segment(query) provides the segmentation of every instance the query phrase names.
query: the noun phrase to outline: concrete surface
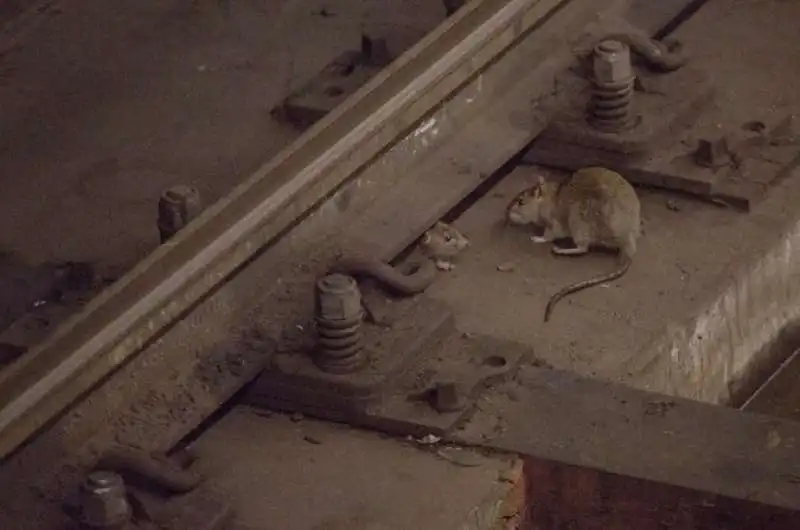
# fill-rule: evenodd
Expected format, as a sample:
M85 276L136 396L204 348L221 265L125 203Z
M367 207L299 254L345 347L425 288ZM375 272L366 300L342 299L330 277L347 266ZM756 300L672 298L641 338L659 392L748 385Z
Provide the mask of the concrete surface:
M512 488L508 477L513 476L514 458L486 457L468 450L431 449L411 441L399 441L338 425L308 420L295 421L284 415L260 416L250 409L241 407L228 414L192 446L201 460L197 463L214 478L214 487L224 497L232 499L234 511L242 527L255 529L278 528L285 530L351 530L492 529L499 520L500 503Z

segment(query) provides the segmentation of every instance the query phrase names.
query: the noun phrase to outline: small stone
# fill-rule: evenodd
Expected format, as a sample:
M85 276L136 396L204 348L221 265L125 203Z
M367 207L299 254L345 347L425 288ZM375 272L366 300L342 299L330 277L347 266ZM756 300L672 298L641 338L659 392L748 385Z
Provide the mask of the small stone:
M513 262L505 262L497 265L497 270L500 272L511 272L515 270L516 266L517 265Z
M304 416L303 414L298 412L299 413L293 413L290 417L291 421L296 423L300 422L304 420Z
M485 458L478 454L470 450L466 450L458 448L443 448L436 452L438 456L460 467L479 467L485 463Z
M441 437L436 436L432 434L429 434L415 440L417 444L422 445L435 445L441 441Z
M251 408L252 412L256 415L265 418L270 418L273 416L273 412L270 410L258 408Z
M677 202L671 199L666 201L666 205L667 209L671 211L677 212L680 211L680 207L677 203Z
M757 120L753 120L745 123L742 125L743 130L759 134L763 133L766 129L766 125L764 122Z
M321 445L322 443L320 440L312 436L308 435L304 435L303 437L304 441L314 445Z

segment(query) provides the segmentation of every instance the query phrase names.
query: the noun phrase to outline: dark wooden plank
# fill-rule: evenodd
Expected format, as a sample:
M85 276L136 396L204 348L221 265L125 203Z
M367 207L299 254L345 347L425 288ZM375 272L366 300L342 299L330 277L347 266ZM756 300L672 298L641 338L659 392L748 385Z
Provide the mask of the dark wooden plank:
M664 530L669 529L692 530L750 530L755 529L790 530L797 528L798 513L748 501L739 500L590 469L527 457L524 463L523 479L526 485L525 528L568 528L572 530Z
M800 441L800 423L638 390L614 384L582 378L566 372L530 368L521 373L513 400L488 403L461 435L464 440L480 443L490 425L496 425L498 415L505 428L499 436L488 433L492 447L550 461L587 468L649 482L702 492L706 494L762 504L794 512L793 521L800 524L800 459L796 454Z

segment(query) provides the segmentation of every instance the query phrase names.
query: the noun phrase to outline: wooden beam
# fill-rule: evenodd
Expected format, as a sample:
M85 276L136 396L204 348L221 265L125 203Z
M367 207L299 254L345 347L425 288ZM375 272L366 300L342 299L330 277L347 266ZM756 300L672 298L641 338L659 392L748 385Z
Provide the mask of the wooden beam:
M485 404L459 436L459 440L517 453L526 458L532 519L586 519L568 528L622 528L620 521L629 518L626 528L649 529L662 517L678 508L687 511L679 525L664 528L800 528L800 459L796 458L800 440L800 423L653 393L605 382L587 379L562 371L530 368L521 375L515 389L515 400ZM723 519L726 513L734 518L720 526L701 526L716 517ZM506 427L499 436L490 434L498 419ZM613 515L614 510L628 515L620 519ZM756 526L740 526L748 519ZM755 522L772 521L763 527Z

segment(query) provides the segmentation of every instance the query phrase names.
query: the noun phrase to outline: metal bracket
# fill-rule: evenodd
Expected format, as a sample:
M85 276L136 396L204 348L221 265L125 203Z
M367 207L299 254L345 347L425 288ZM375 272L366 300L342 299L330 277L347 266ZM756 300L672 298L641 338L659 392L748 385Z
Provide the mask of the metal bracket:
M393 61L401 50L391 49L386 38L375 38L362 34L360 50L344 52L337 57L312 79L288 96L271 111L272 116L279 121L286 122L301 130L305 130L321 119L354 93ZM413 42L422 35L406 35L404 39Z
M411 299L393 300L393 314L384 317L381 325L363 325L363 347L369 359L365 368L352 374L327 374L312 361L310 345L275 355L271 364L254 384L247 398L251 405L303 413L312 416L359 425L397 434L420 436L430 434L441 436L468 417L472 411L475 399L486 385L503 379L512 374L529 349L522 346L479 336L465 336L456 329L450 307L421 295Z
M800 161L800 153L791 119L785 120L770 131L745 131L742 139L743 124L731 123L728 114L716 106L716 90L707 74L691 63L667 72L638 68L631 113L635 116L629 128L618 131L603 131L591 126L585 111L586 101L591 97L588 79L571 80L582 85L581 96L560 111L522 157L525 162L570 171L589 166L604 166L619 172L635 184L689 193L711 201L747 210L776 182Z

